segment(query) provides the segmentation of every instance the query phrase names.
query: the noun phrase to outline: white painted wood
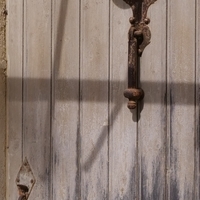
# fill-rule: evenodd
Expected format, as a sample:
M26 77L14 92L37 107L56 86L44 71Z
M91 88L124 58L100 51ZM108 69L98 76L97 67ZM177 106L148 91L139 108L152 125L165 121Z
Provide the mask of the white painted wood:
M165 150L167 121L166 102L166 0L159 0L149 8L148 15L151 21L149 25L152 36L150 45L146 47L141 58L141 68L140 72L141 82L141 88L145 91L144 106L140 105L140 110L138 126L139 138L139 148L140 176L140 199L151 199L158 200L165 199L165 187L166 189L165 180Z
M52 151L53 159L52 163L53 167L53 179L52 183L53 191L53 200L62 199L67 199L71 200L79 199L80 193L80 143L79 110L79 1L54 0L53 7L53 74L53 106L52 104L53 113L52 120L53 124L52 135L53 139L52 144Z
M109 51L109 1L99 0L83 0L81 3L81 66L80 64L81 73L81 128L81 199L88 199L102 200L108 198L108 73Z
M7 194L6 199L18 199L18 194L17 187L15 181L17 174L22 162L22 68L23 64L22 57L22 41L23 31L22 33L23 21L22 15L23 11L23 0L17 1L7 1L7 7L9 15L7 17L7 57L8 61L7 76L7 174L6 172L7 178Z
M5 200L6 196L6 106L5 95L6 87L5 89L6 84L6 80L4 70L2 69L0 69L0 164L0 189L1 187L0 195L0 199Z
M168 1L168 53L168 94L170 107L169 112L168 134L170 138L170 142L169 146L170 150L170 181L169 185L170 193L168 199L173 200L182 199L194 199L194 170L195 172L194 154L195 120L194 118L195 114L195 0L178 0L176 1Z
M128 65L127 67L128 59L128 31L130 27L129 19L132 15L132 12L129 6L122 1L114 1L111 3L110 18L111 18L110 23L111 32L110 37L111 41L110 50L111 69L110 70L110 127L109 150L109 199L113 199L117 200L124 199L128 200L131 199L138 199L138 191L137 184L138 180L137 165L137 132L136 111L132 114L127 107L127 103L128 101L123 95L124 90L127 88L128 84L127 76L128 74Z
M36 179L36 182L29 199L50 199L51 169L51 150L50 146L51 140L51 131L50 127L51 117L51 48L51 1L29 0L31 1L25 1L24 18L24 70L23 79L24 83L23 104L23 157L27 157Z
M85 0L79 1L67 0L42 0L16 1L8 0L8 16L7 45L8 49L7 122L7 199L17 199L18 195L15 180L23 158L27 157L37 181L29 199L75 199L102 200L160 199L181 200L199 199L199 71L198 67L199 59L199 3L194 0L184 0L170 1L158 0L151 7L148 15L151 20L150 27L152 34L151 44L145 50L141 60L141 86L145 91L144 107L138 106L141 111L137 124L137 114L135 110L132 114L126 106L128 100L124 98L123 93L127 86L128 39L127 35L130 25L128 20L132 13L130 8L121 0L106 1L100 0ZM168 10L168 19L166 19L166 10ZM196 36L195 33L195 17L196 19ZM25 6L23 11L23 1Z
M200 132L200 75L200 71L199 67L200 59L200 47L199 49L200 43L200 12L199 14L200 8L200 2L198 1L196 1L196 42L196 70L195 68L196 74L196 113L195 118L196 116L195 127L196 134L195 137L195 175L194 173L195 181L195 200L196 200L200 199L200 167L199 169L200 163L200 157L199 159L200 154L199 150Z

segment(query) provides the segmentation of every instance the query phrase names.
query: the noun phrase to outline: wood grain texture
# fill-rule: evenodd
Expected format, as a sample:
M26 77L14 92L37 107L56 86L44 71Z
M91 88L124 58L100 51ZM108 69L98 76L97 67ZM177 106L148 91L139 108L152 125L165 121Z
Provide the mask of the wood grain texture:
M22 42L23 30L22 32L23 22L22 14L23 12L23 0L17 1L8 1L7 8L9 14L7 20L8 21L7 28L7 57L8 61L7 78L7 194L6 199L18 199L18 194L17 187L15 181L17 174L22 162L22 68L23 64L22 57Z
M165 181L166 183L165 174L165 155L166 133L166 124L167 120L166 103L166 0L160 0L149 7L148 16L152 22L149 25L152 36L150 45L146 47L141 58L140 74L141 80L141 87L145 93L144 102L140 106L138 126L139 141L138 144L139 148L140 176L140 199L151 200L149 199L158 200L165 199Z
M128 64L127 66L128 58L128 31L130 27L129 19L132 14L130 7L122 1L112 1L111 6L110 13L110 26L111 30L110 39L110 62L111 60L110 69L110 126L109 149L109 199L113 199L118 200L122 199L126 200L133 199L138 199L138 189L137 185L138 181L137 164L137 133L136 110L132 114L127 107L127 99L123 95L124 90L127 88L128 84L127 78L128 72Z
M81 137L81 199L89 200L91 199L102 200L108 198L108 123L108 72L109 50L109 1L99 0L83 0L81 3L81 63L80 67L81 71L81 115L80 113L81 121L80 127Z
M36 179L36 182L29 199L50 199L51 169L51 150L50 145L51 141L51 128L50 130L51 120L51 68L51 1L29 0L31 1L25 1L24 18L24 59L23 88L24 88L23 99L23 157L27 157Z
M5 94L6 88L6 84L5 71L1 69L0 70L0 109L0 190L1 188L0 195L0 199L5 200L6 194L6 99L5 101L6 96Z
M196 1L196 42L196 113L195 118L196 116L195 129L196 133L195 138L195 175L194 173L195 181L195 200L196 200L200 199L200 175L199 177L200 171L200 153L199 149L200 139L200 71L199 67L200 59L200 36L200 12L199 14L200 8L200 2L198 1Z
M169 168L170 172L169 187L169 194L168 199L173 200L181 199L182 200L194 199L194 178L195 166L194 159L195 153L194 149L195 127L195 118L194 120L195 112L195 27L195 0L186 0L184 1L179 0L175 1L168 1L168 54L168 94L169 98L168 102L170 106L169 111L168 135L170 139L169 146L170 165Z
M145 92L144 105L140 104L138 110L131 113L127 107L127 99L122 95L127 86L127 62L129 18L132 14L130 7L121 0L106 1L102 0L84 0L80 1L68 0L40 0L18 1L8 0L8 28L7 32L8 60L7 115L7 199L17 199L18 195L15 180L23 158L27 157L36 179L36 184L29 199L103 200L187 200L194 199L199 200L199 102L200 97L199 78L199 24L200 18L199 9L200 3L196 0L158 1L150 7L148 17L152 20L149 25L152 35L151 43L145 50L141 59L141 86ZM1 139L1 145L6 143Z
M80 151L79 102L79 1L54 0L53 7L53 61L53 106L52 104L53 113L52 120L53 124L52 135L53 139L52 144L52 151L53 159L52 163L53 167L53 182L52 180L53 188L53 200L61 199L76 200L80 199Z

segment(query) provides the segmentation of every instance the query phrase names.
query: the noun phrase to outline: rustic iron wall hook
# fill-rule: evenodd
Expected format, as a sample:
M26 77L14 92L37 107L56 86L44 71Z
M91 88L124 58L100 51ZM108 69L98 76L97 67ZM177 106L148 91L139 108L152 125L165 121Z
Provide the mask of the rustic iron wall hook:
M128 87L129 88L124 91L124 96L129 99L128 106L129 109L133 109L136 108L137 104L138 101L143 99L144 95L144 91L140 88L138 87L139 77L140 58L146 46L150 43L151 35L150 28L149 30L148 23L149 25L151 19L147 18L147 13L149 6L155 2L157 0L123 0L132 8L133 14L133 18L132 16L129 20L131 24L129 31L128 59Z

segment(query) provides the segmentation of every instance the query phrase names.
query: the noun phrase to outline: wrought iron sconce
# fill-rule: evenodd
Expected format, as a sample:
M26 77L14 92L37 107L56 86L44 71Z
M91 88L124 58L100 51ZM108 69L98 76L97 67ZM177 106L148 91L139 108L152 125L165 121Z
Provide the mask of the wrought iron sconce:
M137 107L137 103L138 101L143 99L144 95L144 91L138 86L139 84L139 76L140 62L140 58L146 46L150 43L151 35L150 28L149 30L148 23L149 25L151 19L147 18L147 13L149 6L155 2L157 0L124 0L131 8L133 12L133 16L129 20L131 24L129 31L128 60L128 87L129 88L124 91L124 96L129 99L128 106L129 109L133 109Z

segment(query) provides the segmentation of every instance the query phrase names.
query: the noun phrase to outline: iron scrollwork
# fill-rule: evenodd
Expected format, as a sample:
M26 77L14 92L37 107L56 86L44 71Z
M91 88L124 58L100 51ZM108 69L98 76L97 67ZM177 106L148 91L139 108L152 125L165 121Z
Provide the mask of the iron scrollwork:
M150 43L151 35L150 28L149 30L148 23L149 25L151 19L147 18L147 13L149 6L155 2L157 0L124 0L131 8L133 12L133 16L129 20L131 24L128 35L129 36L128 55L128 87L129 88L124 91L124 96L129 99L128 106L129 109L133 109L137 107L137 103L138 101L143 99L144 95L144 91L138 86L139 84L139 74L140 58L146 46Z

